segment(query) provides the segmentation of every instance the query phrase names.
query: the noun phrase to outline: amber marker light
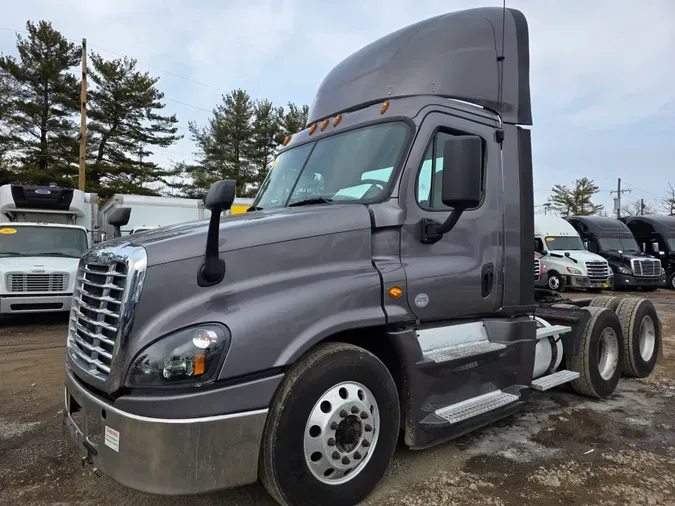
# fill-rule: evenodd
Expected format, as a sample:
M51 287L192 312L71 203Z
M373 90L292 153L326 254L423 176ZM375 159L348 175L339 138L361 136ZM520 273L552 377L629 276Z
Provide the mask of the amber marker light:
M342 118L342 114L338 114L333 121L333 127L336 127L340 122Z
M283 145L285 146L289 143L292 137L292 135L288 135L284 138Z
M389 296L393 298L397 298L401 296L403 292L401 288L397 287L393 287L388 290Z
M318 124L314 123L309 127L309 135L312 135L316 129Z
M329 119L327 118L322 121L320 129L322 131L327 127L329 123Z
M389 106L390 103L387 99L382 105L380 110L380 114L384 114L387 110Z

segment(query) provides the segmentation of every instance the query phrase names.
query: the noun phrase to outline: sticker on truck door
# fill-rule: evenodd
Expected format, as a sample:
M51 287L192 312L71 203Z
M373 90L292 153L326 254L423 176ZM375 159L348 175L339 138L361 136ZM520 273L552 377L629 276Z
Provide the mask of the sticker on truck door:
M119 432L105 425L105 432L104 441L105 445L109 447L116 452L119 452L119 444L120 436Z

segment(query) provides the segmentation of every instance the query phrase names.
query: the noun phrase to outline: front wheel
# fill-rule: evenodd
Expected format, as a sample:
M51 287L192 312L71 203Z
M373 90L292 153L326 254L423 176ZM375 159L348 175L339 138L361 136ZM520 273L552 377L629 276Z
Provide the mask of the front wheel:
M275 398L266 423L260 459L260 478L267 490L279 504L290 506L303 505L348 506L358 504L372 491L384 474L394 453L398 437L400 416L397 390L389 371L375 355L361 348L343 343L330 343L318 346L297 362L288 372Z
M554 272L549 272L549 275L547 283L549 289L556 292L561 293L565 291L564 282L562 277L557 272L553 271Z
M675 270L671 270L667 276L667 287L672 290L675 290Z

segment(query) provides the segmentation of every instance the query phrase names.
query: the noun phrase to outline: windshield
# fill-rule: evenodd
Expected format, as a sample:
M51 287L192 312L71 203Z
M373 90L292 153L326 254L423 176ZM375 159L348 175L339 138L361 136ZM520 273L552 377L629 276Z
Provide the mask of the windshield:
M546 243L549 250L585 250L582 240L577 236L546 236Z
M282 153L275 160L268 176L261 187L252 207L259 209L335 201L348 202L364 202L376 200L381 197L391 179L395 167L403 151L409 127L405 122L391 122L362 128L299 146Z
M87 248L87 235L82 229L74 229L58 227L36 226L0 226L0 257L15 256L58 256L79 258Z
M618 251L620 250L625 253L639 253L642 251L633 237L599 237L598 242L601 250L606 251Z

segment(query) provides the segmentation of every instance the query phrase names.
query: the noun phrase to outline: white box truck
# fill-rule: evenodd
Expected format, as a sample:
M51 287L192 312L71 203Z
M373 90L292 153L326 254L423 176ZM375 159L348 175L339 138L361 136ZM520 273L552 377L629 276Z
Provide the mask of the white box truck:
M82 254L93 245L97 227L98 195L71 189L7 184L0 187L0 315L23 313L70 311L79 260Z
M113 235L113 227L108 220L111 212L121 207L128 207L132 209L129 221L121 230L122 236L176 224L205 219L210 217L210 211L205 208L202 199L195 199L155 196L124 194L114 194L100 210L100 220L106 239L111 239Z
M535 251L541 255L541 260L548 272L547 287L557 292L563 292L567 287L585 289L592 292L600 292L604 289L613 287L614 276L607 261L602 257L586 250L583 242L574 227L563 218L552 215L535 215Z

